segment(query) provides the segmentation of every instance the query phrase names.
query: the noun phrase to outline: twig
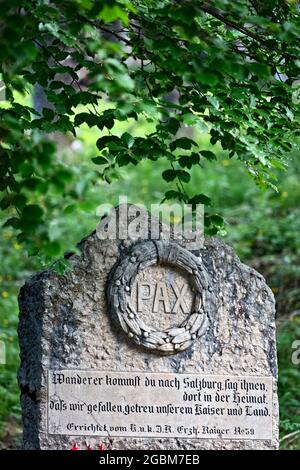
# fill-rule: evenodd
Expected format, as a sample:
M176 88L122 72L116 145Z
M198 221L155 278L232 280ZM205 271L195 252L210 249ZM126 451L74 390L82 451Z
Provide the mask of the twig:
M126 45L131 46L132 46L131 41L121 35L117 32L113 30L111 30L101 25L99 22L91 20L90 19L83 16L79 16L79 20L80 19L90 25L108 34L110 34L117 38L120 41L124 42Z
M294 438L299 434L300 434L300 429L298 430L293 432L286 435L280 439L280 443L291 438L295 439Z
M178 182L176 184L178 190L181 194L185 195L187 194L183 185L182 181L180 179L177 175L178 174L176 174L176 178ZM176 173L176 172L173 162L170 162L170 164L172 168L172 170Z
M65 66L59 61L58 61L52 53L49 53L48 49L45 46L35 39L33 39L33 42L39 47L49 54L57 65L61 67ZM78 80L73 77L72 82L71 80L71 85L75 82L79 90L80 91L82 92L83 91L81 86ZM90 103L93 108L96 115L100 116L100 115L94 103Z
M228 26L242 33L263 44L266 42L260 37L253 33L248 29L244 27L239 25L222 14L222 12L216 8L208 4L205 4L200 7L202 11L209 14L222 22Z

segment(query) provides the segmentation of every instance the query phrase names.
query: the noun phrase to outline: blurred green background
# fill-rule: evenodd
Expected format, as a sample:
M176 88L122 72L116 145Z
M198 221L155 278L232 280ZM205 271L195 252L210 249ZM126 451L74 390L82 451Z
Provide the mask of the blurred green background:
M298 155L291 155L289 170L278 175L278 194L271 190L262 191L257 187L239 162L229 159L226 152L217 149L218 161L208 162L192 170L191 194L205 193L212 198L215 210L225 216L226 226L220 235L236 250L242 260L255 268L265 276L276 297L277 305L280 418L281 447L287 449L300 449L300 365L292 364L293 342L300 339L300 162ZM90 160L98 154L94 143L101 135L100 131L82 126L76 139L59 136L54 136L58 144L57 159L71 171L70 190L76 192L78 205L70 205L66 197L54 186L51 195L53 218L50 222L53 239L59 237L64 240L64 247L67 251L94 229L97 223L96 208L101 203L117 204L119 194L128 196L129 202L149 204L162 201L165 190L170 189L161 177L162 171L168 167L168 163L144 161L138 166L129 166L110 175L111 185L100 179L97 167ZM19 361L17 333L18 313L17 297L20 287L30 275L41 268L39 259L26 256L10 228L3 228L0 249L1 268L0 273L0 340L6 344L6 365L0 365L0 440L2 448L14 448L20 445L21 426L19 396L16 377ZM121 133L127 130L136 135L143 135L152 131L151 122L137 122L129 120L116 130ZM200 142L203 149L210 149L209 137L191 128L181 130Z

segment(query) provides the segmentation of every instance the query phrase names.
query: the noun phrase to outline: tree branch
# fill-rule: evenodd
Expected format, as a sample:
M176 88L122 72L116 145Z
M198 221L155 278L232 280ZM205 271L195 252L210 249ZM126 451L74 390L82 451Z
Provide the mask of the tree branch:
M248 29L244 27L239 25L233 21L222 14L222 12L216 8L208 4L205 4L200 7L202 11L209 14L228 26L257 41L261 43L265 43L265 41L260 37L253 33Z
M90 19L83 16L80 16L79 19L80 19L84 22L98 29L107 34L110 34L120 41L124 42L126 45L131 46L131 41L119 34L115 31L107 28L103 26L97 21L90 20Z

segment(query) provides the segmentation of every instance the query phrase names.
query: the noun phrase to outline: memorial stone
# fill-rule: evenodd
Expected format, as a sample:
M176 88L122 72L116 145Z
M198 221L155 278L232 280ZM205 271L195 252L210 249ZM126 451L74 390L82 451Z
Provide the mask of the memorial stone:
M107 238L103 240L96 231L79 244L81 255L74 254L69 259L73 269L60 276L49 269L30 278L21 290L19 299L20 309L19 337L21 354L19 377L23 419L23 448L28 449L70 449L76 444L81 449L103 447L117 449L276 449L278 444L277 368L273 295L261 275L241 262L230 247L218 238L206 238L200 248L191 250L183 236L168 240L141 237L124 240Z

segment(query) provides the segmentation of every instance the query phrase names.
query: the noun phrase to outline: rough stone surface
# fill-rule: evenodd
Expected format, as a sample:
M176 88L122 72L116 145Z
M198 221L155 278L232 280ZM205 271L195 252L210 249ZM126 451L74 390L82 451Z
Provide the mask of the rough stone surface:
M193 254L201 256L206 269L213 280L215 305L209 313L209 325L206 334L189 349L171 356L154 354L134 344L114 324L108 314L105 293L107 277L120 255L126 253L131 242L99 240L95 232L81 242L81 255L73 255L70 259L74 269L62 277L49 270L40 273L28 280L21 290L19 299L20 309L19 337L21 353L21 365L19 373L24 432L22 445L26 449L69 449L74 441L73 436L55 436L47 434L47 373L49 369L95 369L99 370L192 373L221 375L274 376L273 431L273 441L245 440L124 438L113 438L112 447L117 449L275 449L278 444L277 366L275 335L275 311L273 295L260 274L240 262L232 249L217 238L207 238L202 248ZM89 437L88 441L94 446L105 439ZM75 441L82 445L87 440L83 437L77 437Z

